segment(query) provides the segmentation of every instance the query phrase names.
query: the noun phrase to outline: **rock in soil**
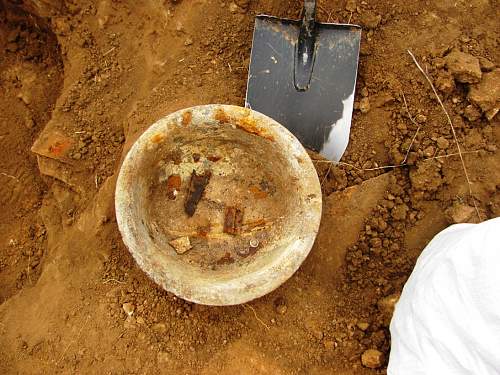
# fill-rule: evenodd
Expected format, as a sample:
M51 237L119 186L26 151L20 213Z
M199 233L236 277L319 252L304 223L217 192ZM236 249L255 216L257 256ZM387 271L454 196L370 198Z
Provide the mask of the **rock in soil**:
M367 113L370 109L370 105L369 98L367 97L365 97L360 100L359 108L362 113Z
M127 302L122 305L122 307L125 313L129 316L130 316L134 313L135 309L135 307L133 303Z
M397 294L392 294L382 298L377 302L377 306L381 314L382 314L383 320L384 325L388 326L394 312L395 306L400 297L400 294L396 293Z
M479 84L471 86L468 96L469 101L479 106L489 120L493 119L500 109L500 69L495 69L494 71L484 74L483 78Z
M362 353L361 359L362 365L368 368L375 369L379 368L383 365L384 361L384 354L378 350L374 349L369 349Z
M479 59L469 54L457 51L453 51L445 57L446 66L453 76L458 82L465 83L476 83L480 81L482 75L480 67Z
M456 202L453 206L449 207L445 212L446 216L448 220L451 224L460 223L465 223L470 221L475 212L475 208L473 207Z
M464 115L470 122L478 120L481 116L481 112L479 111L475 105L468 105L464 110Z

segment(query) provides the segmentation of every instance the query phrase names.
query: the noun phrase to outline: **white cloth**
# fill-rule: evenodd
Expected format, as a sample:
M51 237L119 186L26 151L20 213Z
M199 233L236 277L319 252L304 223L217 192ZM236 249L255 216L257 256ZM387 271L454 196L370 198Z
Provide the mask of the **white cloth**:
M421 254L396 306L390 326L391 336L391 350L388 368L388 375L479 375L500 374L500 217L478 224L461 224L453 225L436 235Z

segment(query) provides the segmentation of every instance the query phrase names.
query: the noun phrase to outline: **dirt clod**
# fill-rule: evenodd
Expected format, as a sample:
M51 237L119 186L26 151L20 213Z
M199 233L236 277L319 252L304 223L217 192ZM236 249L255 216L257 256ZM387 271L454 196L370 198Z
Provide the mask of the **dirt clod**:
M396 206L391 210L391 216L392 216L394 220L405 220L409 209L407 205L405 204L401 204Z
M356 0L347 0L346 2L345 9L350 12L354 12L358 9L357 8Z
M487 72L491 71L495 68L495 64L486 58L484 57L479 57L479 61L481 69L483 72Z
M474 121L478 120L481 116L481 112L478 110L476 106L471 104L472 105L468 105L464 110L464 116L470 121Z
M479 106L489 120L493 119L500 109L500 69L496 69L491 72L483 74L483 78L479 84L471 86L468 97L469 101Z
M361 359L362 365L368 368L375 369L379 368L383 365L384 361L384 354L378 350L374 349L369 349L365 351L364 351L361 357Z
M391 294L378 300L377 305L377 306L379 310L382 315L383 321L386 326L388 326L394 312L395 306L400 296L399 294Z
M445 57L446 66L453 76L458 82L465 83L476 83L480 81L482 74L479 62L479 59L469 54L457 51L453 51Z
M359 108L362 113L367 113L370 109L370 102L368 97L364 97L360 100L359 104Z
M436 141L437 146L440 148L440 149L445 150L449 147L450 143L449 142L445 137L441 136Z
M413 188L420 190L434 191L438 189L442 182L439 165L435 162L431 161L426 161L418 164L416 168L410 171L410 178Z
M454 91L456 87L455 82L451 73L446 71L445 72L441 72L436 80L436 86L438 90L447 95L449 95L454 92Z
M368 29L374 29L378 27L382 19L382 16L371 11L366 11L361 14L361 24Z

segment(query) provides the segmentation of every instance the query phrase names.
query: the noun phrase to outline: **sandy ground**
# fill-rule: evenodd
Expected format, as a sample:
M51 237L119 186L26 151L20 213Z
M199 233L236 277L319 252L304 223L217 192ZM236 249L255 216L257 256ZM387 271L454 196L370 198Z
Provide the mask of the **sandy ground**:
M287 282L269 295L244 305L229 307L207 307L186 302L156 286L136 265L121 240L114 215L113 196L116 176L121 160L134 140L153 122L178 109L209 102L243 105L254 18L259 13L298 18L301 5L298 1L273 0L228 2L216 0L148 1L30 1L10 2L0 0L0 229L0 372L6 374L142 374L171 373L194 374L383 374L390 347L389 323L391 310L422 249L437 232L454 222L475 222L500 215L499 129L499 86L498 7L495 1L319 1L319 17L322 21L359 23L364 27L350 145L339 166L315 161L324 194L323 218L315 246L298 272ZM407 53L409 48L436 85L454 126L470 182L466 178L451 128L429 85ZM360 360L368 348L381 352L370 362ZM128 318L122 305L134 310Z

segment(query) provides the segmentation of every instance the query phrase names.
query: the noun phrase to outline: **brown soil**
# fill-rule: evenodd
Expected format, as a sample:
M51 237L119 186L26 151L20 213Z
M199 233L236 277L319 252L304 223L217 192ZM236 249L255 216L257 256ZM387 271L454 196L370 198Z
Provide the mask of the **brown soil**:
M364 27L351 141L340 168L316 162L324 194L324 213L319 236L310 255L295 275L273 293L240 307L207 307L186 302L160 289L138 268L121 242L113 211L113 191L120 160L137 137L153 122L177 109L208 103L243 104L254 16L259 13L298 18L301 2L282 0L243 1L195 0L122 2L77 0L0 2L0 298L0 372L5 374L64 373L309 374L356 374L385 373L384 364L377 370L363 367L360 355L369 348L388 354L390 308L427 241L452 221L477 221L475 202L482 220L500 215L499 116L491 117L498 102L481 99L481 87L495 87L496 65L500 60L497 29L499 17L495 2L476 0L466 2L346 1L332 2L320 1L320 18L325 21L361 23ZM438 87L455 126L476 200L472 200L450 128L428 85L405 50L412 50ZM479 71L453 73L444 58L453 48L480 58L483 83L464 83L464 78L477 82ZM403 162L419 123L420 128L403 167L364 170ZM403 99L403 92L415 123L409 118Z

